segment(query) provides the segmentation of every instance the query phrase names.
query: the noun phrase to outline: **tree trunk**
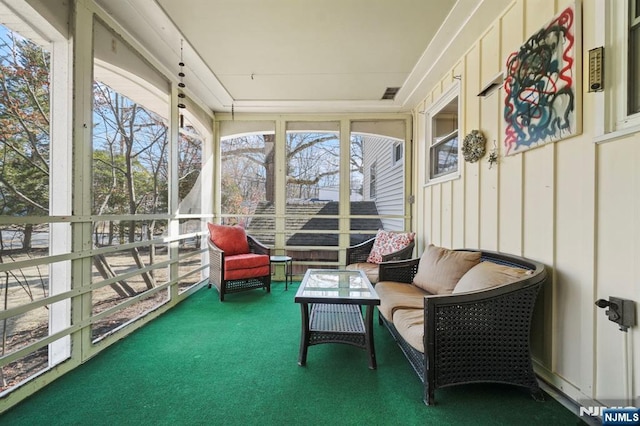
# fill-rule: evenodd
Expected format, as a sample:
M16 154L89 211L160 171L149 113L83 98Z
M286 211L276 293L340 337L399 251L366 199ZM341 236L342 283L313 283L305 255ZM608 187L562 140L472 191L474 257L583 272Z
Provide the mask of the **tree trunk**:
M2 342L1 355L4 356L6 351L7 342L8 336L8 318L3 318L2 335ZM4 310L8 309L9 277L9 273L5 271L4 278ZM4 374L4 369L0 367L0 373L2 377L2 383L3 387L8 386Z
M263 134L265 145L264 149L265 151L265 158L266 180L265 185L266 201L271 202L275 202L275 169L274 158L275 134Z
M121 222L118 228L119 240L119 244L123 244L125 241L125 227L123 224L123 222Z
M145 268L145 265L141 257L137 248L132 248L131 252L134 259L138 268L141 269ZM148 289L153 289L156 285L155 281L151 275L147 272L141 274L146 284Z
M32 236L33 230L33 224L26 224L24 228L23 239L23 249L27 250L31 249Z
M109 279L115 277L115 273L110 266L107 261L104 255L97 255L93 257L93 261L94 265L100 274L104 279ZM121 297L130 297L136 295L136 291L131 287L127 283L125 280L121 280L116 283L110 285L113 290Z
M108 244L109 246L113 245L114 233L114 229L113 231L114 225L113 221L109 221L108 224Z
M156 249L156 245L152 243L149 247L149 261L150 265L155 265ZM153 237L155 229L155 219L150 224L147 229L147 239L150 241ZM151 279L155 281L154 270L149 271Z

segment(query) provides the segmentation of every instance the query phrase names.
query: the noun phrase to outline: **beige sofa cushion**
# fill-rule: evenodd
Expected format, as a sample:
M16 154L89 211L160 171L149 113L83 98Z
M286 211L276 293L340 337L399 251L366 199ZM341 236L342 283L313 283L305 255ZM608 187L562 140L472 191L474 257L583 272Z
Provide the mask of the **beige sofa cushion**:
M424 353L424 313L423 309L397 309L393 315L393 323L398 332L403 339L414 348L423 353Z
M418 265L418 269L413 281L415 285L428 292L434 294L450 294L453 290L460 279L465 273L480 262L481 252L456 251L434 246L430 244L423 254Z
M378 282L375 289L380 298L381 302L378 308L383 317L389 321L393 322L394 313L397 309L412 308L417 308L421 313L424 306L424 297L427 293L413 285L409 284L389 281Z
M377 264L363 262L359 263L356 263L345 266L347 270L361 270L364 272L371 283L374 284L378 282L379 272L379 267Z
M460 278L452 293L454 294L485 289L508 283L514 282L520 279L524 276L532 273L532 271L524 269L501 265L488 261L484 261L473 267Z

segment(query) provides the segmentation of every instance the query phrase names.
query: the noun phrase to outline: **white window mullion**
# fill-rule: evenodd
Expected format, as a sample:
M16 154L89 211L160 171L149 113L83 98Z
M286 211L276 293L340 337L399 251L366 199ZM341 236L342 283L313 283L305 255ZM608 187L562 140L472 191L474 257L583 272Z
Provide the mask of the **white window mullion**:
M72 143L72 123L70 111L72 107L71 58L70 44L65 40L52 43L51 68L51 95L50 186L50 216L70 216L72 212ZM49 264L50 296L71 290L71 260ZM67 223L50 223L49 246L51 255L71 253L72 249L71 238L71 226ZM71 325L71 303L70 298L51 304L49 314L49 335L63 330ZM71 341L69 335L49 344L49 367L53 366L69 358L71 353Z
M597 93L591 94L596 97L594 113L595 131L594 142L599 143L607 142L640 132L640 112L629 114L630 81L638 81L640 75L629 75L630 55L630 29L638 20L634 1L625 0L619 1L611 1L601 0L596 3L596 9L602 13L596 13L594 28L606 28L603 35L596 32L596 43L605 45L605 76L604 95ZM637 74L640 70L635 69L632 73Z
M434 104L430 106L426 112L426 130L425 137L427 161L426 162L426 168L425 185L440 183L447 180L455 179L460 177L460 147L459 143L460 135L459 116L460 118L460 85L456 82L446 91L440 97ZM438 170L438 165L440 150L446 150L446 144L450 142L457 146L456 152L451 154L455 156L454 161L447 170Z
M74 216L91 216L91 190L92 156L91 143L92 139L93 87L93 14L86 6L85 2L75 2L75 9L72 15L74 20L73 55L73 95L72 117L74 117L73 126L73 195L72 203ZM72 223L73 252L85 252L92 249L92 226L89 221ZM91 329L87 327L72 336L72 359L82 362L92 356ZM72 261L72 288L79 289L91 285L92 264L91 258L85 257ZM91 293L85 293L72 299L71 323L78 324L89 319L92 314Z
M629 87L627 92L628 100L628 113L636 115L640 113L640 23L640 13L637 2L634 0L630 2L630 7L628 19L629 25L628 35L629 45L628 57L629 61L628 67L629 77Z

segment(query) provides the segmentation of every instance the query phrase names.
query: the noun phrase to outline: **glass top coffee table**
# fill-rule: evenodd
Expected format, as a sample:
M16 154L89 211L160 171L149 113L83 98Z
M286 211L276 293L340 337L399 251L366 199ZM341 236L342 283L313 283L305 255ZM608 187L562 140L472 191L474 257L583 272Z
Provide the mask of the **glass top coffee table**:
M366 350L369 357L369 369L376 369L376 363L373 333L373 316L374 306L380 304L380 300L375 290L363 272L356 270L352 271L320 269L308 269L299 287L294 299L296 303L300 303L302 319L302 329L298 364L302 366L306 365L307 351L309 346L325 343L342 343L352 345ZM364 305L365 314L363 319L362 309Z

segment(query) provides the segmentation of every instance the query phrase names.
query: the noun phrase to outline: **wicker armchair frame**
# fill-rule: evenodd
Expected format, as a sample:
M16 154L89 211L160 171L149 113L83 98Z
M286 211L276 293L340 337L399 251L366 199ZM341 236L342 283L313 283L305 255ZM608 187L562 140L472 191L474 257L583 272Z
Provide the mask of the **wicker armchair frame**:
M250 290L258 288L265 288L268 294L270 292L271 278L270 272L266 275L258 277L253 277L244 279L224 280L224 266L225 254L223 250L218 247L208 237L209 255L209 282L208 289L213 285L218 289L220 301L224 301L226 294ZM261 243L252 236L247 235L247 241L249 245L249 249L251 253L262 254L270 256L270 248Z
M379 314L379 321L387 327L416 373L424 385L423 401L427 405L433 405L435 401L435 390L448 386L484 382L503 383L528 388L536 401L544 398L533 370L530 347L531 322L537 295L547 276L544 265L524 258L493 252L482 251L482 260L532 270L531 274L518 281L489 289L450 295L429 295L424 298L424 343L425 353L420 352L404 341L393 324ZM419 259L380 264L380 281L391 281L411 283L417 271Z
M375 242L375 237L358 244L346 248L346 265L366 262ZM407 247L392 253L382 256L383 262L409 259L412 255L415 244L413 240Z

